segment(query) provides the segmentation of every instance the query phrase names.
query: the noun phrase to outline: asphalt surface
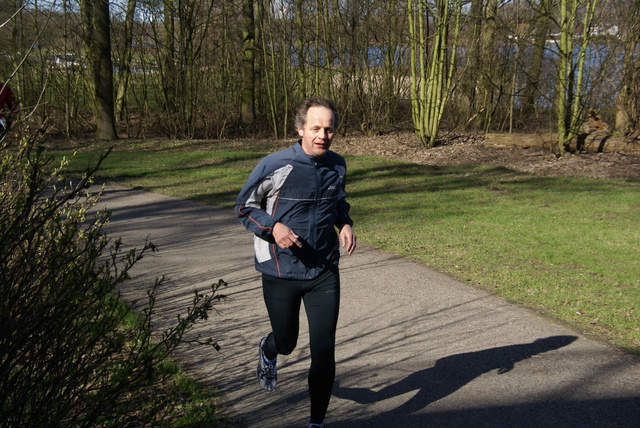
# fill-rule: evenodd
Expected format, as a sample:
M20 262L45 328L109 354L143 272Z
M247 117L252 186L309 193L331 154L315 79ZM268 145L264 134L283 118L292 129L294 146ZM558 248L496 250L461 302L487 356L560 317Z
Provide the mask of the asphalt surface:
M640 427L640 358L621 353L560 324L413 261L360 243L355 253L341 259L342 303L337 335L337 377L326 421L327 427ZM222 292L227 295L207 320L193 332L216 339L222 347L219 352L199 346L181 347L179 357L193 377L222 389L226 408L237 418L237 427L307 427L308 405L306 377L309 361L306 321L302 310L302 329L298 347L291 356L279 356L279 385L272 394L261 390L255 378L258 340L270 331L261 293L260 276L253 268L252 237L237 221L232 211L138 190L107 187L100 205L113 212L107 231L112 238L121 237L126 247L141 248L147 238L159 247L160 252L138 262L132 280L122 289L126 299L143 299L157 277L166 276L157 298L158 329L168 324L191 303L194 289L205 290L221 277L230 285Z

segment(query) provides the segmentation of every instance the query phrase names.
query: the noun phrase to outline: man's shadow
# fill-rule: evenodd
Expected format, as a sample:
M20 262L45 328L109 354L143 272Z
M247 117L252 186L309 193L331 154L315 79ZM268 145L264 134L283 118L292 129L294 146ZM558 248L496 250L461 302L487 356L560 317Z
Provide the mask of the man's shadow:
M373 391L367 388L350 388L337 386L334 390L334 396L364 404L369 404L405 394L411 391L419 391L412 398L392 411L407 414L419 411L431 403L451 394L482 374L498 369L498 374L504 374L514 368L515 363L525 360L535 355L560 348L568 345L576 340L577 336L553 336L548 338L538 339L531 343L492 348L480 351L458 354L439 359L433 367L412 374L401 380L378 391Z

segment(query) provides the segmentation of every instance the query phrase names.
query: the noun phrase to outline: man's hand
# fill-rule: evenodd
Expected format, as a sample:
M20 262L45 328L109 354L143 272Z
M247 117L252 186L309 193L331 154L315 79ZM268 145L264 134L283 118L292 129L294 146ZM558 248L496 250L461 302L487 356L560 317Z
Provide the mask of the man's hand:
M349 224L345 224L341 229L339 233L339 237L341 244L350 256L356 248L356 236L352 229L352 228Z
M284 249L295 245L302 248L302 243L298 240L299 236L292 231L289 227L281 223L277 222L274 226L272 231L272 235L276 243L280 248Z

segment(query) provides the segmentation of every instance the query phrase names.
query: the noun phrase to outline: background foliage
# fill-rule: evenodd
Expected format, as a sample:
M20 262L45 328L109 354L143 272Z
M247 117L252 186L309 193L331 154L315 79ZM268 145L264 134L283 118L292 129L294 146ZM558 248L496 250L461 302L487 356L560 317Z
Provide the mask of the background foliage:
M591 108L621 134L637 128L639 95L638 58L640 3L636 0L441 0L412 2L384 0L278 0L114 0L109 2L111 17L111 56L113 60L115 107L119 135L133 137L165 136L207 139L261 133L283 138L290 130L292 105L310 93L334 98L344 116L342 132L378 133L417 127L411 115L412 105L420 99L419 88L445 89L436 102L445 106L437 125L452 129L495 131L556 132L560 124L558 116L575 110L582 119ZM66 137L79 137L94 131L92 85L84 40L87 31L76 0L37 2L30 0L0 0L0 39L0 75L9 80L24 107L45 102L30 122ZM434 63L430 58L440 61L438 76L419 72ZM445 88L435 81L451 74L451 80ZM459 35L451 26L459 18ZM437 37L440 53L431 50Z

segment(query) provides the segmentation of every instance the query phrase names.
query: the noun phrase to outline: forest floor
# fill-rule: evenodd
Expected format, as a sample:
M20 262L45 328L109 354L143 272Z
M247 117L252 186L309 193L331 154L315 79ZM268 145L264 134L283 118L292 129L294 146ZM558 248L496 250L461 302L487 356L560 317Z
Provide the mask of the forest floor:
M369 137L359 136L346 136L336 138L332 149L341 154L364 155L371 155L428 165L488 165L501 166L518 171L550 176L571 177L583 177L601 179L640 180L640 152L586 153L577 153L558 156L543 148L527 147L500 148L484 146L484 138L480 135L457 136L449 138L445 137L439 146L432 148L424 148L413 134L404 133Z

